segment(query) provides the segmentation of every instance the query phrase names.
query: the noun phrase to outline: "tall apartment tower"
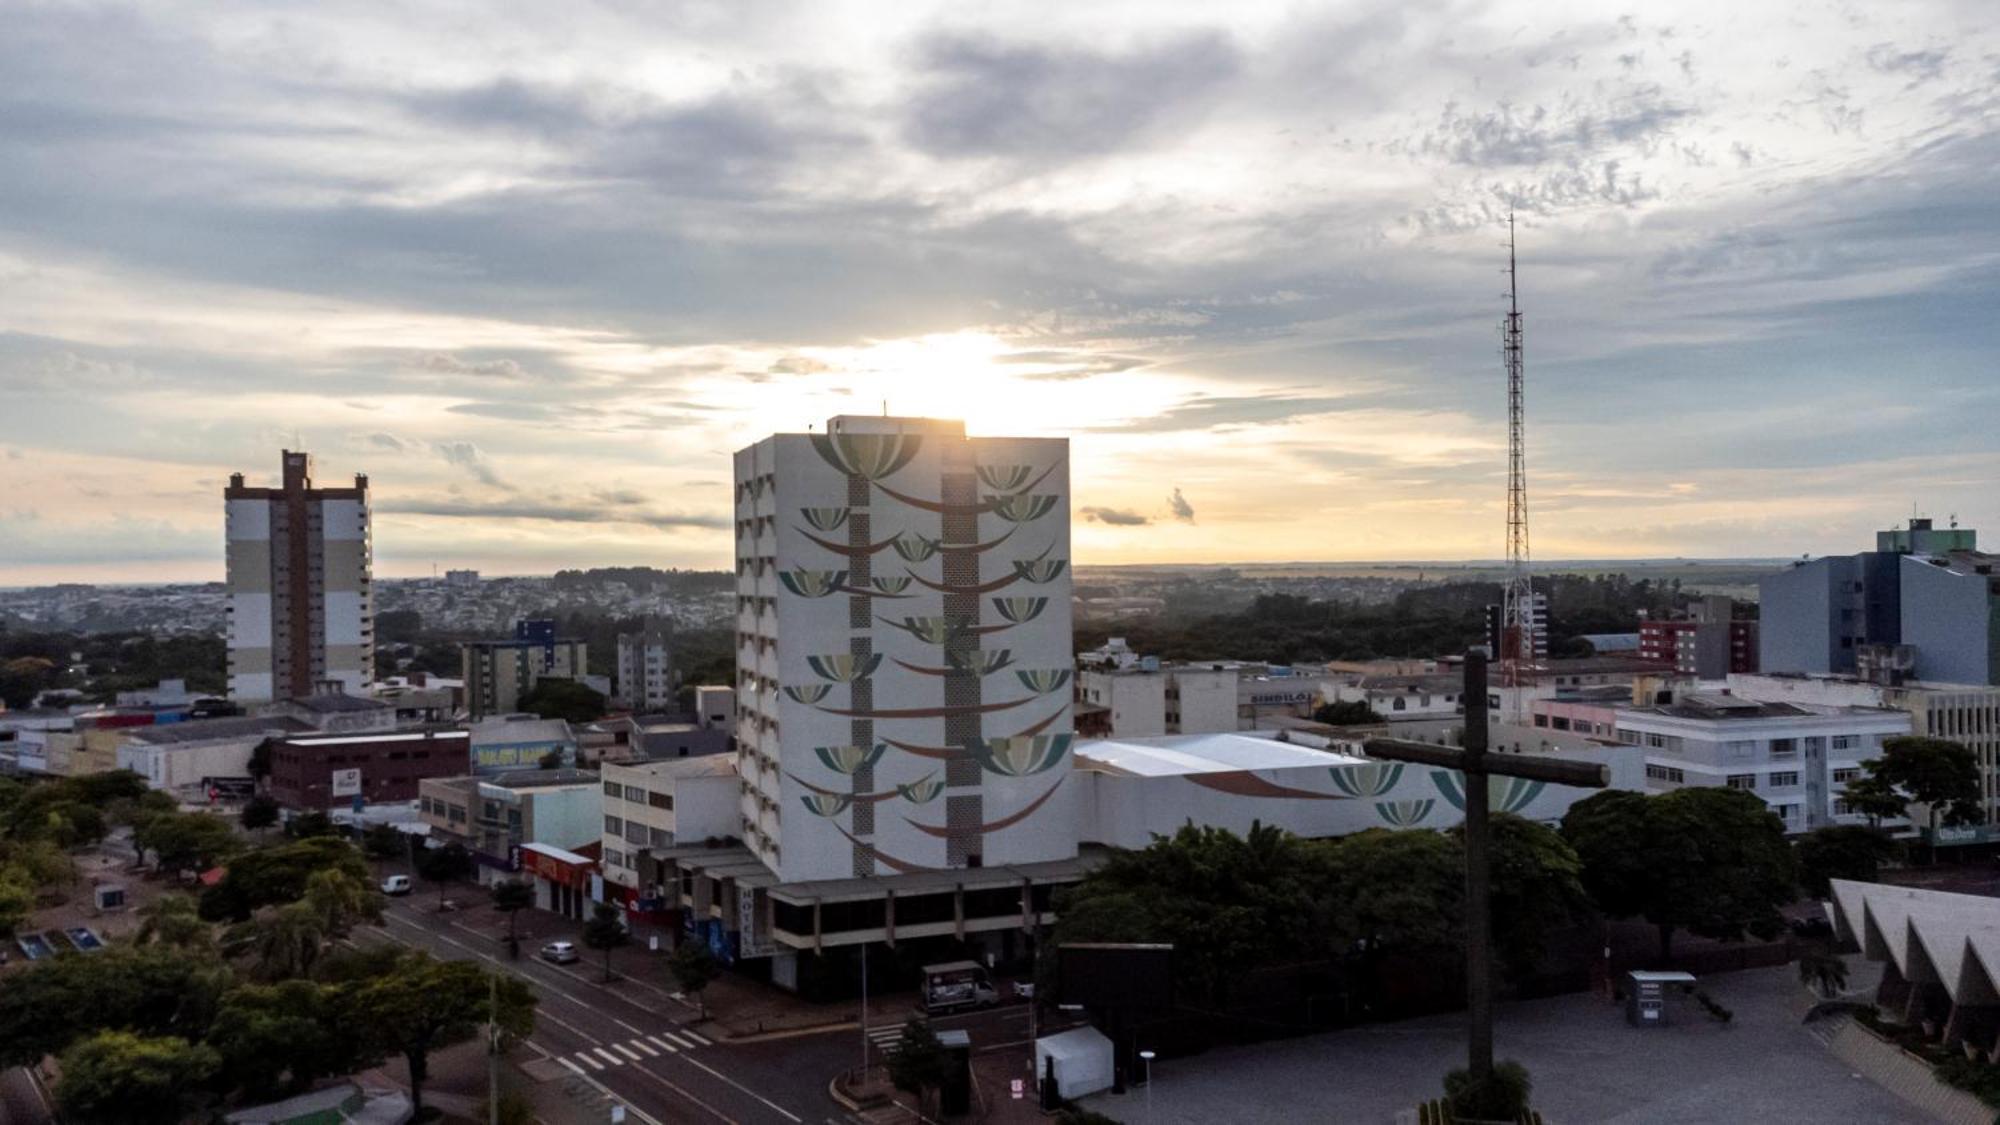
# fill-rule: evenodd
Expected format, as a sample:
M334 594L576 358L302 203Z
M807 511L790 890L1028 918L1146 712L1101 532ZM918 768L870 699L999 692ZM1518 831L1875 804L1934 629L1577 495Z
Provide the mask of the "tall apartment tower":
M352 488L314 488L309 453L286 450L282 456L282 484L276 488L247 487L243 473L233 474L225 491L229 694L234 701L249 702L304 697L331 689L359 694L374 678L373 607L371 587L372 552L366 476L356 474Z
M862 877L1074 858L1078 836L1070 777L1073 660L1067 440L966 436L961 421L841 415L820 434L777 434L735 453L739 767L744 841L784 881Z
M678 684L672 661L670 626L668 622L647 618L638 632L617 634L616 692L625 705L640 713L659 713L671 709L675 702Z

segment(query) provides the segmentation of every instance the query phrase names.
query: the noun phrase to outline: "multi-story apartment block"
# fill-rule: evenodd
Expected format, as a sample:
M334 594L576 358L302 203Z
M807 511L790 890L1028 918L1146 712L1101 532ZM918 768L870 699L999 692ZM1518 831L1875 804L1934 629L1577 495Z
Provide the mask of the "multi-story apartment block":
M248 487L242 473L233 474L225 492L229 694L234 701L249 702L302 697L330 688L359 695L374 678L374 658L370 526L366 475L356 475L352 488L314 488L310 454L285 449L279 488Z
M1760 581L1760 671L1778 673L1854 675L1864 673L1942 683L2000 684L2000 556L1978 552L1974 529L1936 529L1928 519L1912 519L1909 528L1878 532L1876 551L1804 561Z
M640 632L617 635L616 693L626 706L640 713L660 713L673 708L679 681L673 666L669 628L664 624L648 618Z
M1757 793L1794 833L1837 823L1860 823L1862 818L1849 812L1841 795L1847 783L1861 775L1861 763L1880 754L1882 739L1910 734L1910 715L1886 709L1761 701L1731 694L1683 693L1673 703L1651 707L1618 708L1615 720L1619 741L1644 747L1648 787L1659 792L1685 786L1727 786Z
M602 858L605 880L629 890L633 899L663 898L666 874L657 857L682 844L700 845L735 835L740 829L740 791L733 761L725 755L602 764L603 818Z
M1066 440L967 436L959 421L843 416L830 419L823 434L776 434L735 454L741 836L755 857L784 881L861 877L1075 859L1078 835L1070 792L1072 639Z
M2000 825L2000 686L1914 682L1886 684L1850 677L1780 675L1766 673L1729 677L1731 691L1763 699L1815 705L1889 708L1909 714L1914 734L1956 741L1974 751L1980 766L1983 805L1988 825Z
M531 690L541 678L582 679L587 671L587 645L582 640L557 638L553 621L525 620L517 621L513 640L468 642L461 645L462 666L467 710L473 720L514 711L521 695Z
M1699 601L1685 619L1645 619L1640 622L1640 657L1671 664L1676 672L1706 680L1719 680L1730 674L1758 671L1758 622L1734 617L1734 599L1715 595Z

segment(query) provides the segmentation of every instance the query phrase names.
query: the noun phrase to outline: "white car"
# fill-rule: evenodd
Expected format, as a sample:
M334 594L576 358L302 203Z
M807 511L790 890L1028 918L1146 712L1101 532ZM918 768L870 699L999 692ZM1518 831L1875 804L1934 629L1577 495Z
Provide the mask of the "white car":
M573 943L566 941L553 941L543 946L539 954L543 959L555 964L568 964L579 961L579 955Z
M399 896L411 893L413 886L410 876L397 874L385 877L380 884L380 890L384 895L393 896Z

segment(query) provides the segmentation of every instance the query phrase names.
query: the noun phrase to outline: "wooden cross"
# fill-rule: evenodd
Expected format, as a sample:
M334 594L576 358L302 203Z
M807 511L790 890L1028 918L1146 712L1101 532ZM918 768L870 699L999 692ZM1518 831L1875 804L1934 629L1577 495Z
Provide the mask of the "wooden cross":
M1609 783L1609 768L1601 764L1509 753L1489 756L1487 657L1483 649L1468 650L1464 659L1464 730L1460 748L1386 738L1365 740L1364 747L1369 757L1450 768L1463 772L1466 883L1466 955L1469 1032L1468 1057L1470 1074L1475 1084L1482 1084L1490 1077L1493 1065L1489 855L1489 775L1513 776L1572 787L1605 788Z

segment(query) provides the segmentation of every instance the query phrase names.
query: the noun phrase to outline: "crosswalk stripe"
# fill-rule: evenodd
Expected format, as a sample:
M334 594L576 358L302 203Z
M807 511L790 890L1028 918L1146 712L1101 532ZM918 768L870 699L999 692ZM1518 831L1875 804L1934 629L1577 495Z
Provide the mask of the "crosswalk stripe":
M603 1065L587 1053L579 1053L577 1057L590 1066L593 1071L601 1071L605 1069Z
M642 1061L642 1057L636 1052L621 1044L611 1044L612 1048L621 1054L626 1055L630 1060L635 1062Z
M661 1033L671 1040L681 1048L690 1050L694 1049L694 1045L671 1031L666 1031Z
M655 1049L643 1039L635 1039L631 1041L631 1045L636 1047L650 1057L659 1057L660 1052Z
M559 1058L558 1061L565 1067L571 1071L579 1075L585 1075L585 1070L567 1058Z
M683 1032L687 1037L693 1039L698 1045L705 1046L712 1045L712 1042L708 1040L698 1033L691 1030Z
M598 1055L611 1064L615 1066L623 1066L624 1060L601 1047L593 1048L597 1055Z
M650 1041L670 1053L678 1053L678 1048L668 1043L656 1036L647 1036Z

